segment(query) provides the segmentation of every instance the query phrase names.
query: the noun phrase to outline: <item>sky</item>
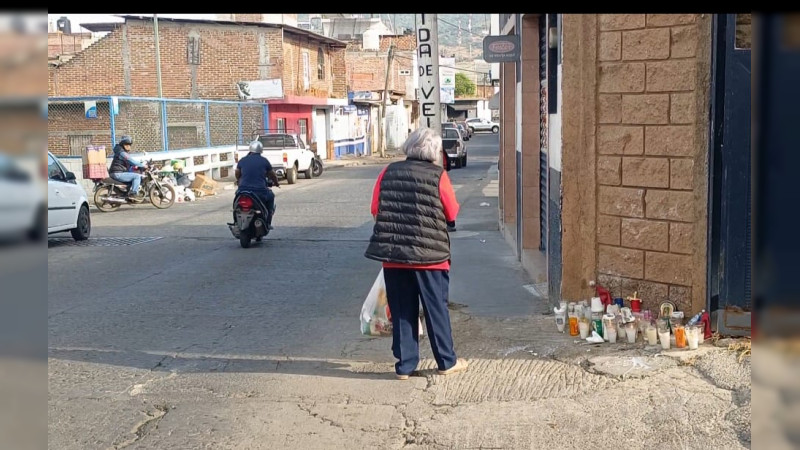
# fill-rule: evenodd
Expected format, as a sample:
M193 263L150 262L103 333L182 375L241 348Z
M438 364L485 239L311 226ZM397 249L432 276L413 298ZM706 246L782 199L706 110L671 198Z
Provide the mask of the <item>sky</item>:
M57 20L64 15L70 20L73 32L88 31L86 30L78 30L77 25L84 23L97 23L122 22L123 20L115 15L97 14L48 14L48 22ZM216 14L162 14L158 17L173 18L215 19ZM152 13L143 14L141 13L126 13L125 15L148 16L152 15Z

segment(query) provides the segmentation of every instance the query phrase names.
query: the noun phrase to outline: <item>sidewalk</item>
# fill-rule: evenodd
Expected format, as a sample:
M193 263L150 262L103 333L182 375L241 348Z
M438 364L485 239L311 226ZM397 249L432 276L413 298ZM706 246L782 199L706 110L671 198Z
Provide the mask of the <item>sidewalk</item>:
M497 173L494 165L484 172L471 177L460 171L450 172L462 210L457 221L458 231L451 234L453 258L450 295L453 332L457 354L471 363L467 372L449 377L437 376L427 336L420 341L421 361L419 368L423 375L402 383L386 383L384 400L392 403L407 424L398 431L403 440L395 446L389 440L383 448L577 448L604 447L613 441L634 448L701 448L711 441L718 448L750 448L750 359L739 361L737 353L707 341L698 351L678 349L665 352L640 342L590 345L567 333L559 333L546 299L539 294L497 228ZM375 360L387 344L375 338L348 349L346 364L356 373L391 379L392 363L356 362ZM343 431L365 439L355 424L371 420L368 405L351 405L346 408L311 408L325 420L343 425ZM404 390L410 395L407 407L395 405ZM488 162L492 158L472 157L472 166ZM374 382L364 380L364 387Z
M323 160L323 165L325 170L364 165L387 164L406 158L399 150L393 150L391 151L387 151L386 156L383 158L378 155L363 156L345 155L337 159L329 159Z

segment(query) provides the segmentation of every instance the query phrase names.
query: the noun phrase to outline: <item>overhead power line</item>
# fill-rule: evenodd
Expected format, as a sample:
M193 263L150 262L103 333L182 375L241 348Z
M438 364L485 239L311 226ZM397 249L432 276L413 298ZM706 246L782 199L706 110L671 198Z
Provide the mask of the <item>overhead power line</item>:
M438 21L454 27L460 30L474 35L480 37L484 37L484 35L474 32L468 29L464 28L459 25L453 23L441 18L438 18Z

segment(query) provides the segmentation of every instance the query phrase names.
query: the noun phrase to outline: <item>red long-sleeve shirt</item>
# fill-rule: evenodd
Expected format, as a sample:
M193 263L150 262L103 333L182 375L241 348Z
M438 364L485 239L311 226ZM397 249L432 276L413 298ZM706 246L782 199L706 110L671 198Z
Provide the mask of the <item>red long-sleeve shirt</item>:
M447 221L455 221L460 207L457 201L453 187L446 171L443 171L439 183L439 192L445 215ZM419 269L432 270L450 270L450 260L441 263L422 265L395 263L384 262L382 267L387 268ZM382 170L378 177L374 187L371 205L371 212L374 218L378 214L380 194L380 188L382 179L388 167Z

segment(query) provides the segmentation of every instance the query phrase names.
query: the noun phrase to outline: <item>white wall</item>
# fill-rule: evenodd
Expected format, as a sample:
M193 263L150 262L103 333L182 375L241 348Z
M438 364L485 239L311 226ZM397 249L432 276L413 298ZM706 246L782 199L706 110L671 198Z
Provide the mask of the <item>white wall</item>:
M492 112L489 108L489 100L479 100L477 103L477 117L488 120L492 120Z
M399 148L408 136L408 116L404 105L401 104L397 105L387 105L386 110L386 145L388 149L395 149Z
M491 14L490 25L490 35L500 35L499 20L499 14ZM490 66L493 81L500 81L500 63L491 63Z

